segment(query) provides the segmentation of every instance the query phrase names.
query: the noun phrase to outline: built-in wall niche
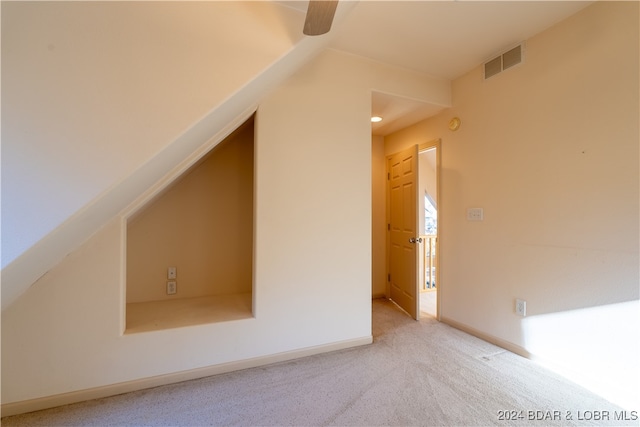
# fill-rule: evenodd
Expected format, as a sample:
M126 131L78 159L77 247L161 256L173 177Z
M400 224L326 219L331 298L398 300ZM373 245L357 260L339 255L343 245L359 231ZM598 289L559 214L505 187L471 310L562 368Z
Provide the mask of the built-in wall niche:
M127 220L126 267L126 333L140 332L247 318L252 317L253 271L253 249L254 121L252 117L206 155L159 195ZM175 267L175 279L171 275L171 267Z

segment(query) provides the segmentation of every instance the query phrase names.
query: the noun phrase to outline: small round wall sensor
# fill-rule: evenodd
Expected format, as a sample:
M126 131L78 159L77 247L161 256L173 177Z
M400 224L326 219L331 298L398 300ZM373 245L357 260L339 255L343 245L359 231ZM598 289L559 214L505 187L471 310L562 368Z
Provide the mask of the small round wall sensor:
M449 122L448 126L451 131L455 131L458 130L461 124L461 122L460 118L457 117L453 117Z

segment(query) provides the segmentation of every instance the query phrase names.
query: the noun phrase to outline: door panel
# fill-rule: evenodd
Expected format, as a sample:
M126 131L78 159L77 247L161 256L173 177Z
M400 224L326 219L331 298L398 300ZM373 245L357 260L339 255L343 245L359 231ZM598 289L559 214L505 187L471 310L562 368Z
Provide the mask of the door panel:
M388 161L389 181L389 228L390 236L389 259L390 287L390 298L414 318L418 318L419 309L417 272L418 260L418 245L410 240L418 237L418 223L416 203L417 199L418 159L418 147L415 146L407 150L397 153L390 157Z

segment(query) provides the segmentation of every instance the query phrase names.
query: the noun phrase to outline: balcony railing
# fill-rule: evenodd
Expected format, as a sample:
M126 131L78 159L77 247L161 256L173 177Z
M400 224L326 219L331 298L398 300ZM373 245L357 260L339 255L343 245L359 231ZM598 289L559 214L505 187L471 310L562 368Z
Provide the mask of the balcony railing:
M421 251L423 255L422 265L423 263L423 278L421 286L422 291L436 290L436 247L437 235L421 235L422 240L421 245Z

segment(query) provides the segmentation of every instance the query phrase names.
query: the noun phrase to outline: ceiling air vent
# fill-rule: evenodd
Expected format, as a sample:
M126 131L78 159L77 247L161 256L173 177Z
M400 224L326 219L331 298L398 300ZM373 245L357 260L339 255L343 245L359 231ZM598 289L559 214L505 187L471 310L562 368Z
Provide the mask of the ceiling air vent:
M484 64L484 78L485 80L501 72L522 62L523 44L521 44L490 60Z

